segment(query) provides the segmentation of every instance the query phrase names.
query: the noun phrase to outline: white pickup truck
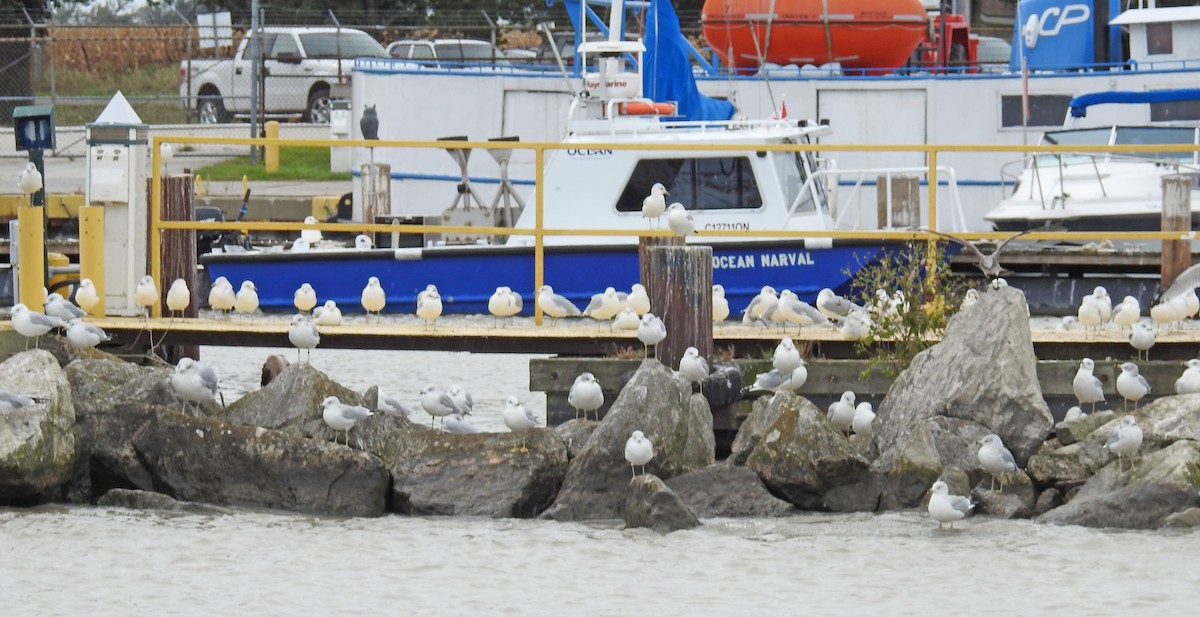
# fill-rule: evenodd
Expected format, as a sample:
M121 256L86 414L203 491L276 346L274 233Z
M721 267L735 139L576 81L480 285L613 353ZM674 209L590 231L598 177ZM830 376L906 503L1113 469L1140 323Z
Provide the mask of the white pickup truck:
M266 27L261 30L263 108L266 116L280 118L300 116L307 122L329 123L332 91L342 87L348 95L352 59L360 57L388 58L385 48L364 31L345 28L313 27ZM190 61L190 80L188 60L181 63L180 97L182 106L189 111L195 111L201 124L226 122L236 116L249 116L252 106L250 101L252 66L249 37L244 37L232 59Z

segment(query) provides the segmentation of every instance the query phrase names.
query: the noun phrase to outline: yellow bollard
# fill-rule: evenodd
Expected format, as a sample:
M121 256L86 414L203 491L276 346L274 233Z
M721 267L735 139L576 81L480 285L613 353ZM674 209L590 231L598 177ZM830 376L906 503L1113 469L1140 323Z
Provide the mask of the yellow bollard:
M26 205L21 205L18 212L19 238L19 247L18 286L20 302L33 311L42 312L44 308L45 275L44 232L43 208Z
M195 190L195 196L204 196L204 185L202 176L200 174L196 174L194 178Z
M70 265L70 259L64 254L50 251L47 255L47 263L52 268L62 268ZM65 273L52 273L47 284L47 288L54 288L56 284L67 281L73 277L69 274ZM68 285L63 285L55 289L53 293L57 293L65 299L69 299L69 294L71 287Z
M249 190L249 182L248 175L243 175L242 180L243 189L243 193L244 195L245 191Z
M86 278L91 280L100 301L89 313L100 318L106 316L105 297L104 247L104 208L100 206L82 206L79 213L80 261L80 279Z
M279 171L279 145L272 144L265 146L265 152L264 156L265 170L268 173L275 173ZM265 137L268 139L277 139L279 136L279 130L280 126L278 121L273 120L265 122Z

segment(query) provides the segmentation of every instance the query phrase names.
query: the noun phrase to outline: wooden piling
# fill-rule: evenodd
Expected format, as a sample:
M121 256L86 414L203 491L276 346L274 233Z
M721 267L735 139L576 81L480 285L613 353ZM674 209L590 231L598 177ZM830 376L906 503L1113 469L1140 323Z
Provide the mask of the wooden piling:
M684 245L682 238L645 238L639 245L642 279L651 301L652 312L664 320L668 337L657 346L656 357L665 365L676 368L687 347L696 347L700 355L710 360L713 348L712 327L712 248L708 247Z
M878 228L914 228L920 226L920 204L919 179L914 175L902 174L904 175L881 175L876 179Z
M1163 176L1161 231L1179 232L1181 238L1186 238L1191 231L1191 177L1179 174ZM1172 283L1177 275L1191 265L1191 240L1187 239L1163 240L1161 254L1161 284L1164 288Z
M171 316L166 306L166 294L175 278L183 278L191 293L191 300L182 316L193 318L198 315L197 251L196 232L192 230L163 230L160 245L161 280L157 281L163 315ZM162 178L162 219L166 221L194 221L194 182L191 174L183 175L166 176ZM165 358L173 363L184 356L199 360L199 346L194 344L167 346L161 351Z

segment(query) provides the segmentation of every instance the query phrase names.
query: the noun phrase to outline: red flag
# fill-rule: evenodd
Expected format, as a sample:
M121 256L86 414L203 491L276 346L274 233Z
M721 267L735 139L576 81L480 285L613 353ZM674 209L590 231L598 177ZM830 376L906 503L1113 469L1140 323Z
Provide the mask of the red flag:
M781 101L780 115L780 119L786 119L787 117L786 100Z

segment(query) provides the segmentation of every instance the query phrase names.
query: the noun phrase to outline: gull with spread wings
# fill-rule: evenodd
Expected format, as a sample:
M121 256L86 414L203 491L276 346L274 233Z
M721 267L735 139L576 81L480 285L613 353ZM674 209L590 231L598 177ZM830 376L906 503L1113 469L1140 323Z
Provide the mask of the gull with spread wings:
M1028 230L1017 233L1001 241L991 253L985 253L973 242L946 233L925 229L930 233L940 236L963 246L976 256L976 265L988 279L997 278L1007 271L999 264L999 256L1009 243L1015 239L1035 230Z

